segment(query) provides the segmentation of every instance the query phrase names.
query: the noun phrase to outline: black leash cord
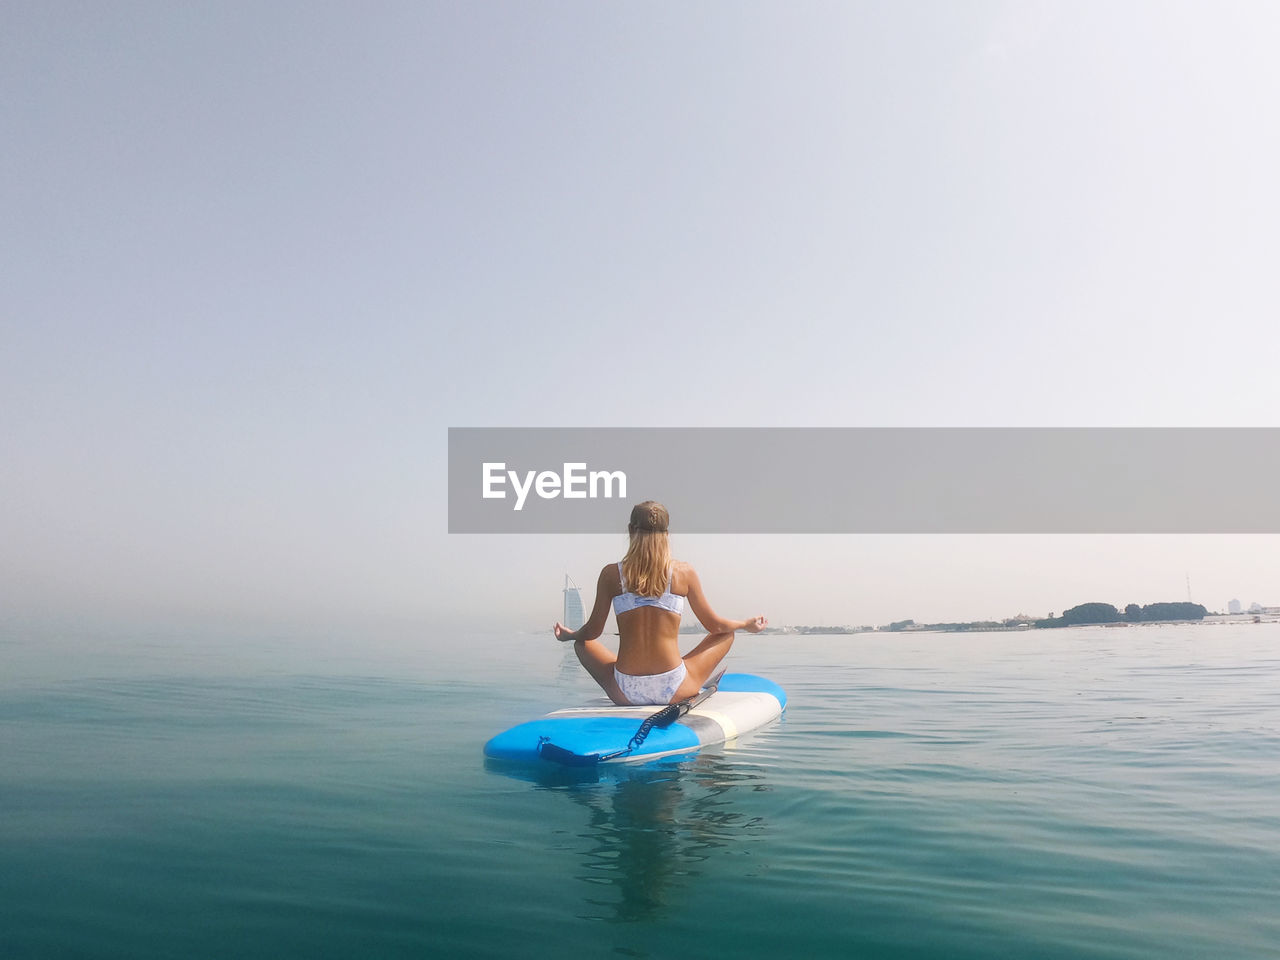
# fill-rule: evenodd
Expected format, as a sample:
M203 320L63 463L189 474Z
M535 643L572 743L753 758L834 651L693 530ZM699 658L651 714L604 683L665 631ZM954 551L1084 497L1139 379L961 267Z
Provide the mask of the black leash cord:
M625 756L639 747L655 726L665 728L715 693L724 671L722 669L698 694L667 706L646 718L624 748L609 754L581 755L550 743L550 737L540 737L538 747L539 756L568 766L588 766Z

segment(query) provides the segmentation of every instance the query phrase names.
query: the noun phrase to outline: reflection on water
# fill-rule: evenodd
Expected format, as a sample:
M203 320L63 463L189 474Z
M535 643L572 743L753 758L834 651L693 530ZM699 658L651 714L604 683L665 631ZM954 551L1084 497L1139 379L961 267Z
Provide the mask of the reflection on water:
M587 674L576 654L571 643L562 643L563 650L558 668L555 675L556 680L562 689L570 689Z
M730 762L722 752L705 752L643 764L609 764L599 767L568 767L545 762L529 766L485 759L487 770L535 782L537 789L555 792L586 812L582 829L575 835L584 843L579 849L580 869L574 876L584 884L582 918L625 923L663 917L668 907L677 906L684 891L703 874L703 863L723 849L764 836L766 819L741 808L736 799L743 790L769 791L765 769L737 760ZM557 672L557 680L566 688L582 677L583 669L572 649L566 648Z
M744 791L769 791L765 771L739 762L731 764L720 754L702 754L676 763L668 761L629 768L617 766L587 772L593 783L555 783L543 778L540 788L557 791L585 811L579 879L586 887L583 897L587 910L580 917L626 923L661 917L702 874L705 861L735 845L761 838L766 828L765 819L742 808L737 797Z

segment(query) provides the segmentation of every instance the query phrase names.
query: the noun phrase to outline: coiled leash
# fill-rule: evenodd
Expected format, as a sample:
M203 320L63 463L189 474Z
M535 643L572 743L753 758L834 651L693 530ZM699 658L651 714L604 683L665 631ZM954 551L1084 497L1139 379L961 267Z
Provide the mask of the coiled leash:
M696 695L668 705L645 719L624 748L607 754L577 754L570 750L552 744L549 737L544 736L539 739L538 752L541 757L568 766L590 766L629 755L640 746L654 728L666 728L703 702L716 692L719 683L724 674L722 669Z

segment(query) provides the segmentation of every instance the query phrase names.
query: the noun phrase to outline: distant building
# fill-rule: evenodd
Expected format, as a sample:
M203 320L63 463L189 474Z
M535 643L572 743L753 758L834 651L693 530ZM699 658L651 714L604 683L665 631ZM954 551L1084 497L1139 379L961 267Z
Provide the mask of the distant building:
M1228 614L1240 614L1243 610L1241 602L1237 599L1231 599L1228 604Z
M1249 609L1249 613L1254 614L1259 614L1263 612L1263 607L1256 601L1250 605Z
M565 586L563 590L563 607L562 624L571 631L575 631L582 627L585 621L584 609L579 588L572 586L569 577L565 575Z

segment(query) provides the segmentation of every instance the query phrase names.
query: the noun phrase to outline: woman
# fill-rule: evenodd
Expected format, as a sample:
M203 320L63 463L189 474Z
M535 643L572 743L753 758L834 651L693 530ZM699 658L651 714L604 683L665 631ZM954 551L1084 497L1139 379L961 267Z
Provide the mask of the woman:
M579 660L615 704L627 705L671 703L696 695L731 648L736 630L758 633L768 624L763 615L745 620L724 620L709 607L695 569L687 563L672 560L669 545L669 516L664 506L651 500L634 506L628 527L630 543L623 561L605 566L598 577L596 600L590 616L578 631L570 631L557 621L553 629L557 640L572 641ZM678 647L679 627L685 599L709 635L682 659ZM619 633L619 647L616 657L599 641L612 600Z

